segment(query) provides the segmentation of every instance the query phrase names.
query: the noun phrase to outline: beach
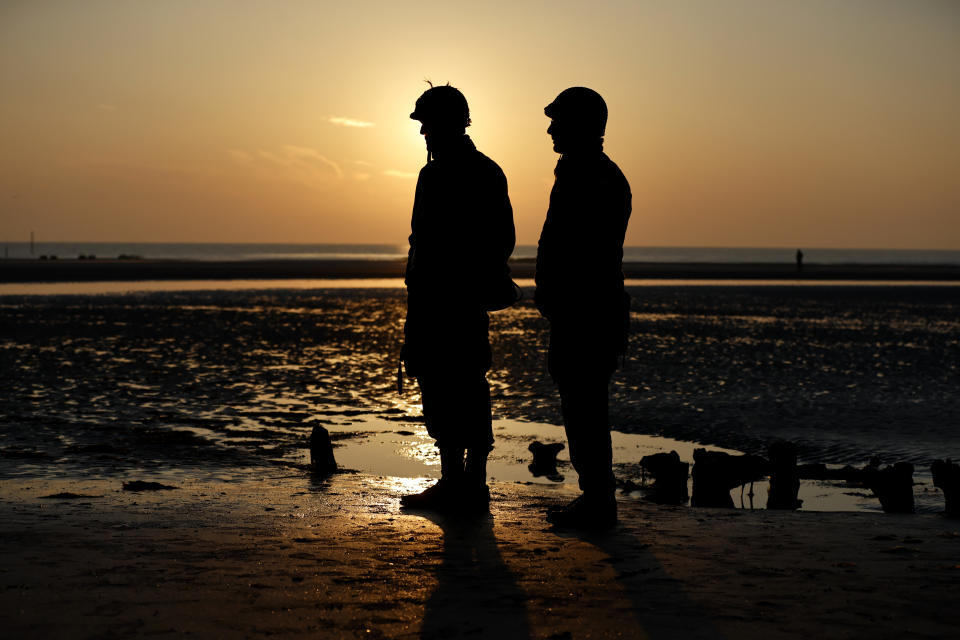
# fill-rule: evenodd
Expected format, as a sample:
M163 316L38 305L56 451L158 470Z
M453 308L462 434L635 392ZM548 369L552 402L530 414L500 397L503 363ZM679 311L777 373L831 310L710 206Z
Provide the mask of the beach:
M407 2L235 1L173 2L0 0L0 141L0 599L0 640L234 639L567 640L960 640L960 6L960 1L732 2Z
M635 501L621 504L621 523L611 533L578 535L546 528L541 509L561 499L554 492L494 483L492 516L469 521L398 511L397 496L385 479L346 474L320 480L278 469L261 469L257 477L239 481L212 480L202 476L170 480L175 489L140 493L121 491L119 480L5 482L0 531L0 605L6 637L81 638L122 637L319 638L648 638L653 639L950 638L960 620L954 604L960 561L958 524L933 515L908 516L717 510L659 506Z
M960 458L956 429L960 420L957 288L950 286L662 286L632 287L631 336L627 354L611 385L611 420L616 431L659 435L762 454L773 439L792 440L804 461L861 465L875 455L887 462L904 461L927 466L936 457ZM79 446L89 432L92 445L107 437L125 438L144 429L189 427L205 429L208 437L237 437L238 424L264 429L274 422L295 424L326 411L350 410L373 414L391 411L410 421L419 415L418 393L412 381L403 397L396 393L396 374L405 306L405 292L398 286L388 289L150 291L123 295L3 296L0 322L5 336L2 409L7 428L34 424L27 447L62 449L58 439L65 431ZM546 368L547 324L534 309L529 288L525 299L511 309L491 314L493 408L495 416L560 425L558 402ZM261 435L278 446L292 435L268 430Z
M546 527L542 509L575 496L571 485L532 478L493 481L492 515L466 523L398 510L398 495L429 482L432 451L417 452L424 470L413 477L368 467L317 479L308 472L307 438L314 424L330 427L339 460L369 440L374 422L404 438L422 428L415 382L398 395L395 381L405 302L402 287L359 289L152 291L126 294L0 297L0 438L2 607L11 637L101 637L139 635L382 637L648 637L652 638L949 637L960 620L951 605L960 559L959 523L942 516L942 494L927 483L916 486L919 514L828 513L808 508L795 512L654 505L623 489L619 527L607 534L578 536ZM611 387L611 420L618 433L656 436L762 455L775 439L795 442L802 462L861 465L873 457L916 464L918 482L934 458L960 458L956 286L771 284L632 286L630 350ZM554 429L562 442L558 402L545 367L546 325L533 307L528 288L525 301L490 318L495 363L490 373L495 419ZM618 481L642 481L637 459L618 459ZM176 488L125 492L123 483L139 480ZM499 451L522 473L526 464L504 439Z

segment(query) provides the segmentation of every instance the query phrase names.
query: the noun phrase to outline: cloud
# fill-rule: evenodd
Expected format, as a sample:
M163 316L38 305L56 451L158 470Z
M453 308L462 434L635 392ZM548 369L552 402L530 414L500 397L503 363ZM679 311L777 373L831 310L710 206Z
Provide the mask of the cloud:
M371 174L364 172L354 172L353 175L353 179L357 181L366 181L371 178Z
M102 103L98 105L98 109L109 112L114 112L118 110L118 107L115 105L106 103Z
M227 153L233 160L239 164L249 165L253 163L255 160L254 156L248 152L237 149L228 149Z
M359 166L366 167L374 167L373 163L367 161L361 160L354 160L353 163Z
M343 179L343 172L339 164L323 155L314 148L295 145L284 145L275 150L261 149L252 152L240 149L228 149L226 152L236 164L274 175L279 174L284 177L300 181L311 183Z
M388 169L383 172L384 175L404 179L412 179L417 178L418 174L417 173L401 171L400 170Z
M334 125L355 128L366 128L374 126L374 123L351 118L345 117L331 117L327 120Z
M342 178L343 173L339 165L321 154L315 149L290 145L286 145L282 148L288 158L292 158L294 163L299 165L321 169L326 168L333 171L338 178Z

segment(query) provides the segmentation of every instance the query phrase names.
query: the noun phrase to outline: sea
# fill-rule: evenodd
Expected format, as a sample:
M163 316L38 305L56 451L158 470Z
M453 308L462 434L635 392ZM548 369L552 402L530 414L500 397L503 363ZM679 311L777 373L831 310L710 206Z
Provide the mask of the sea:
M116 258L120 256L135 256L143 259L225 261L272 260L395 260L404 258L407 253L407 245L375 244L280 244L258 243L144 243L122 242L0 242L0 256L9 259L49 258L55 256L60 259L95 258ZM629 246L624 248L624 261L631 262L675 263L737 263L774 264L794 261L798 247L783 248L757 247L663 247ZM801 248L806 263L841 265L845 264L926 265L960 265L960 250ZM518 245L513 254L513 259L529 259L536 257L536 245Z

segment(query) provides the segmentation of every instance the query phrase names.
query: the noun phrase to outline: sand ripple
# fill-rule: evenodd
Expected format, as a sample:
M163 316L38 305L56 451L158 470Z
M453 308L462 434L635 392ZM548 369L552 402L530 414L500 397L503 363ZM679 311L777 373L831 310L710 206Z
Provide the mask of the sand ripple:
M402 421L417 420L419 399L413 384L402 398L395 391L396 366L402 332L404 293L394 290L195 292L98 296L4 297L0 305L0 454L18 474L80 462L106 472L116 466L243 464L282 458L300 446L313 421L348 412L374 413ZM926 465L934 457L960 457L959 328L956 290L948 287L780 287L647 287L634 290L632 334L628 359L612 385L614 427L627 432L655 434L757 452L775 437L796 440L806 459L857 464L872 454ZM491 374L495 413L502 417L559 423L558 402L545 368L546 325L527 299L517 307L491 316L496 359Z

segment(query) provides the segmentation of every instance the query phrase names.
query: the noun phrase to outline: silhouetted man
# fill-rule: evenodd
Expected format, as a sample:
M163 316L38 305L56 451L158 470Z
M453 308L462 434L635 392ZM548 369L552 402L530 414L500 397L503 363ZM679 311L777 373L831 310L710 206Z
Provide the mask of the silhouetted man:
M571 461L578 474L582 495L568 506L548 512L547 520L559 526L586 528L608 528L616 523L615 479L612 470L612 452L608 412L608 385L620 356L625 352L629 319L629 299L624 292L622 268L623 242L631 208L630 186L617 165L602 151L608 109L602 97L590 88L574 87L562 91L544 112L552 121L547 131L553 139L553 150L561 155L555 170L555 181L538 246L535 301L539 310L550 322L548 369L558 387Z
M441 479L421 494L403 496L401 503L406 507L445 511L486 509L490 496L486 481L486 462L493 443L489 387L485 375L492 361L488 334L488 294L495 283L510 279L506 262L515 247L515 232L505 176L497 164L478 151L464 129L471 124L468 105L462 93L449 85L433 87L419 97L411 118L421 121L429 158L419 175L414 203L406 277L408 300L403 359L408 374L417 378L421 390L424 417L429 434L435 439L441 456Z

